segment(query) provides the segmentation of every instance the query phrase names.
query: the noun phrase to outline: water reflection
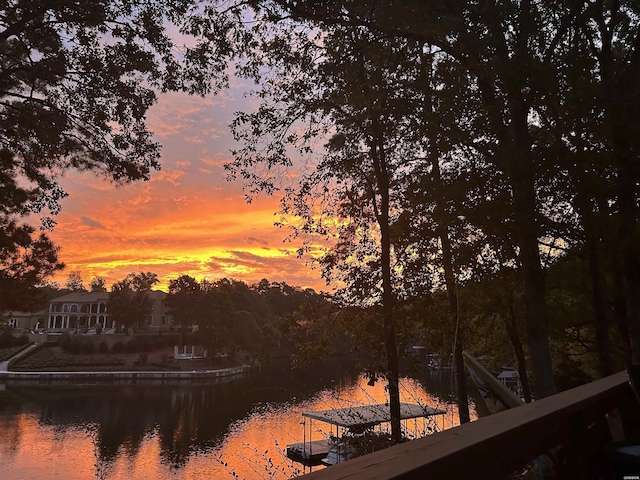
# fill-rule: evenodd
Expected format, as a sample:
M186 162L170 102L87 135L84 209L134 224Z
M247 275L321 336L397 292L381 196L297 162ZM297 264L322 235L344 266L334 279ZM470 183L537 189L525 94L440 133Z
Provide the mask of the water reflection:
M384 385L378 384L372 387L351 367L332 362L305 372L291 372L283 366L246 378L215 384L160 386L115 386L73 387L64 386L32 387L7 386L0 394L0 462L3 466L2 479L72 479L102 478L111 480L137 478L169 479L194 478L289 478L303 472L302 467L283 456L286 445L302 440L302 411L386 402ZM456 410L446 403L447 395L441 393L443 380L424 378L429 394L419 380L404 378L401 385L403 401L447 408L446 426L456 422Z

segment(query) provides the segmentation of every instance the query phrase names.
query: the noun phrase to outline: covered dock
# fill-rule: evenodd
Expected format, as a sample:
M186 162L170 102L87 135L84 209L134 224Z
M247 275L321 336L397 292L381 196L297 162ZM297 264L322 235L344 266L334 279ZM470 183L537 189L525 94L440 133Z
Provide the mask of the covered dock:
M337 429L355 434L359 434L371 428L391 421L389 404L373 404L360 406L319 411L303 412L303 442L287 445L286 450L287 457L304 465L309 466L320 465L327 456L332 445L336 445L342 435ZM401 403L400 408L401 420L407 420L446 414L445 410L415 404ZM313 440L313 420L322 422L336 427L336 434L334 437L332 429L328 438ZM308 425L308 438L307 435L307 423Z

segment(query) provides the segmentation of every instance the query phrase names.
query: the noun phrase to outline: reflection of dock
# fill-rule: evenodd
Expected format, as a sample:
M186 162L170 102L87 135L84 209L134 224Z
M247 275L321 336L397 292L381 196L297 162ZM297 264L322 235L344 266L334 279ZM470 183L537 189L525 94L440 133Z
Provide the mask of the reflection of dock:
M310 442L304 442L287 445L287 449L286 453L287 457L306 466L316 466L321 464L321 460L326 457L329 451L329 444L328 439L323 439Z

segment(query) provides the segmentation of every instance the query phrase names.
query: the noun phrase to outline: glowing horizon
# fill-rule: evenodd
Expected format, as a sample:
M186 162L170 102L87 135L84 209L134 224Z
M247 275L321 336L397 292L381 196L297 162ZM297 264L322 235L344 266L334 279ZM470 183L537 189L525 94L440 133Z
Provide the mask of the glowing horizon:
M255 283L263 278L319 291L330 291L318 271L296 256L298 245L284 241L291 232L274 226L279 208L279 197L260 196L247 205L240 182L227 182L223 164L231 158L229 152L234 145L227 127L236 111L250 108L239 93L243 88L239 87L216 97L199 98L175 93L160 95L158 104L150 111L148 123L162 147L161 171L152 173L151 180L117 187L89 172L67 174L60 182L70 196L62 201L63 211L56 217L57 226L49 235L60 248L59 258L67 267L51 279L63 286L70 271L79 270L86 286L94 276L105 277L108 286L132 272L149 271L157 274L161 283L155 287L166 290L169 280L184 274L213 281L225 277Z

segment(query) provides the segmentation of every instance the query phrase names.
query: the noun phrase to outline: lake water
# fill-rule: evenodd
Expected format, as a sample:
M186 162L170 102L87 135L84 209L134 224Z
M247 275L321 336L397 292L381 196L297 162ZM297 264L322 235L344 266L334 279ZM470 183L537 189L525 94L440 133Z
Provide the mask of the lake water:
M259 373L215 384L69 386L64 384L30 387L13 384L0 385L0 476L3 480L100 479L116 480L145 479L215 479L234 478L259 479L268 478L285 479L310 471L285 457L286 444L303 441L302 412L385 402L387 398L383 382L368 386L366 379L356 371L348 360L329 362L306 371L291 371L284 366L266 369ZM423 374L401 380L402 401L447 409L447 415L438 419L438 429L457 424L457 412L451 401L449 376ZM424 424L411 421L407 425L411 433L419 434L434 423ZM313 422L315 440L327 435L320 422Z

